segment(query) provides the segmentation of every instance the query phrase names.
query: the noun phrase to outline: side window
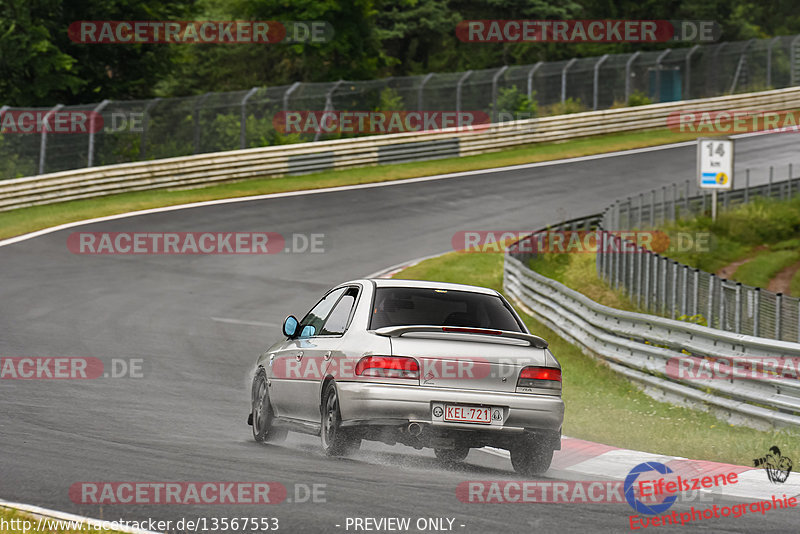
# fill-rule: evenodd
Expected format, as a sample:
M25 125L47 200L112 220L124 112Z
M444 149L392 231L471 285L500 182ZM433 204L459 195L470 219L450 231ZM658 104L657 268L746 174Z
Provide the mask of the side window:
M355 288L349 288L345 294L336 305L325 322L320 335L342 335L345 331L359 291Z
M309 326L313 328L313 333L310 334L311 336L316 335L321 331L322 326L325 322L334 306L342 295L347 291L347 288L340 288L329 293L310 311L306 315L300 323L299 330L301 333L300 337L310 337L309 334L303 335L302 333Z

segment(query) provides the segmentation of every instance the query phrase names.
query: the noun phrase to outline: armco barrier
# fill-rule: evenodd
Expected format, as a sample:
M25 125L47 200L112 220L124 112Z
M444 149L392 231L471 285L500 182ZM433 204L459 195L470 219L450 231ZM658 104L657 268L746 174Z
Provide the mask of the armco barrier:
M657 399L706 409L731 422L763 429L800 426L800 381L793 379L751 378L747 379L695 378L687 380L666 372L669 359L693 357L709 360L722 359L745 366L764 357L800 359L800 344L731 333L677 320L619 310L602 305L571 289L530 269L509 252L504 261L504 289L507 296L529 314L587 353L604 359L612 369L642 386L644 390ZM564 223L575 228L589 228L600 221L600 214ZM524 262L527 256L518 254Z
M325 170L472 155L540 142L551 142L603 134L664 128L671 112L687 110L800 110L800 87L703 99L606 110L493 124L486 129L473 131L444 130L440 132L406 133L259 148L82 169L0 181L0 211L29 206L136 191L164 188L186 188L259 177L267 178Z

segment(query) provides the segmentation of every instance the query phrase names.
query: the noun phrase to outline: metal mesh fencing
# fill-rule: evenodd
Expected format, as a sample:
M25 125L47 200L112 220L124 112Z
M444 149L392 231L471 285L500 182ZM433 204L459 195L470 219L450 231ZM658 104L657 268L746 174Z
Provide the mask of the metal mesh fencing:
M103 117L103 127L94 133L10 133L6 127L0 137L0 179L93 166L247 148L350 137L368 133L285 131L281 113L292 111L459 111L484 113L494 122L530 118L533 103L539 116L624 106L637 94L659 103L800 85L800 35L783 37L567 60L452 73L437 73L377 80L305 83L177 98L117 102L111 101L60 108L64 110L95 112ZM663 211L653 212L644 207L642 212L658 221L671 215ZM0 118L19 109L0 105Z
M694 321L715 328L738 333L800 343L800 299L731 281L677 262L626 239L626 232L652 228L686 217L709 214L712 200L692 182L684 181L620 200L608 207L600 217L599 225L597 267L598 275L615 289L620 289L643 311L670 318ZM794 177L791 163L785 170L772 167L757 172L745 169L745 187L721 193L718 203L725 209L750 202L756 198L789 199L800 195L800 178ZM650 244L658 244L658 232L653 232ZM765 182L758 185L751 185L751 180ZM775 180L780 173L783 180Z

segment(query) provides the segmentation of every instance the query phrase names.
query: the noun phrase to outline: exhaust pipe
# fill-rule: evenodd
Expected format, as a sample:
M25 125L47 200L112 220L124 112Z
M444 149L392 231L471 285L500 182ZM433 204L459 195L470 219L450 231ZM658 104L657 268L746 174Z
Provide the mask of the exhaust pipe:
M409 424L407 428L407 432L413 437L419 436L422 431L422 428L420 424L415 422L409 423Z

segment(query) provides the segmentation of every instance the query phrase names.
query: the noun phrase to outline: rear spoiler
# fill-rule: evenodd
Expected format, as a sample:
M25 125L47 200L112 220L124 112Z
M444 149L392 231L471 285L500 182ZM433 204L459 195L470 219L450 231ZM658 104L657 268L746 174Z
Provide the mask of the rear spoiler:
M515 332L481 328L449 326L409 325L395 326L384 327L374 330L376 334L389 337L399 337L407 333L441 333L474 334L510 338L527 341L530 346L540 349L544 349L548 347L547 341L535 335L519 332Z

